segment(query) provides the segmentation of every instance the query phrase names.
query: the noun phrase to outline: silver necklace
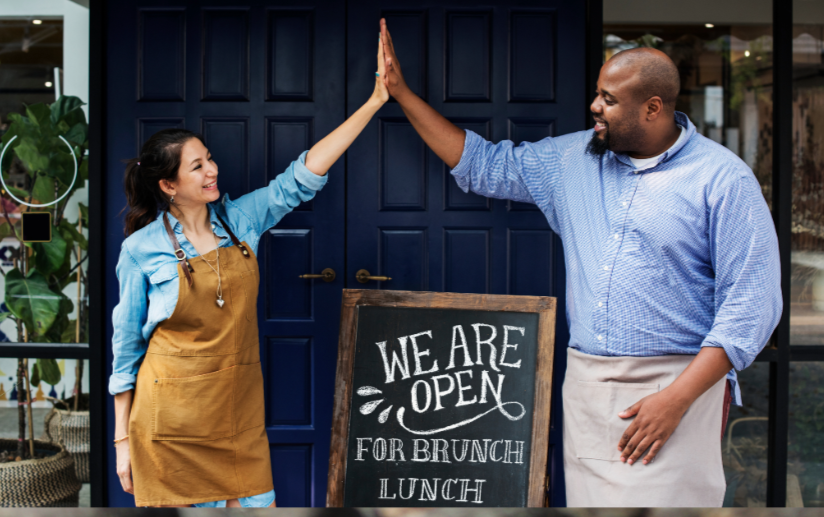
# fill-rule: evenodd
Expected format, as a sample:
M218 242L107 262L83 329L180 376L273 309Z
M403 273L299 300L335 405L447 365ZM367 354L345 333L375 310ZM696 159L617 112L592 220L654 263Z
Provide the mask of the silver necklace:
M213 237L215 240L216 246L216 255L217 269L211 265L210 261L206 259L203 255L201 257L206 264L217 274L218 278L218 284L216 292L217 299L216 300L216 304L221 308L223 307L225 302L222 296L222 289L220 273L219 248L219 243L214 233L213 232Z

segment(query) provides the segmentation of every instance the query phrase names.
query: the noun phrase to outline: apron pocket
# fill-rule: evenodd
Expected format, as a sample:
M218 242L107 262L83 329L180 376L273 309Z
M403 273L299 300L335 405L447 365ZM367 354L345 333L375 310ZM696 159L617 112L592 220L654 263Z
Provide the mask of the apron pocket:
M575 441L576 457L612 461L620 461L621 452L616 449L624 432L631 423L633 419L622 419L617 414L644 398L660 390L660 384L648 384L613 382L593 382L577 381L577 393L574 398L576 407L570 415L565 414L564 418L572 418L572 428L576 434Z
M219 371L192 377L176 378L159 378L154 380L152 392L152 440L207 441L232 436L234 385L236 367L230 367Z
M240 272L240 281L242 285L243 295L245 302L244 312L247 321L252 322L257 322L257 302L259 286L259 277L256 270L249 270Z

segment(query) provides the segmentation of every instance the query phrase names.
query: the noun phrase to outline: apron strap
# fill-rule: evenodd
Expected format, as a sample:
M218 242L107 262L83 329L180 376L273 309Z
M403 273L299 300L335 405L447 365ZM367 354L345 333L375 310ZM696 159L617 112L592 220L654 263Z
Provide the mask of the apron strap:
M174 253L178 261L184 261L186 266L183 271L188 281L190 288L193 284L193 279L191 273L193 269L184 250L183 250L176 237L168 219L167 212L164 211L162 216L165 228L174 248Z
M245 258L252 258L248 251L245 245L240 242L239 240L231 230L228 224L224 222L215 209L215 215L221 224L228 234L234 245L238 247L241 251Z

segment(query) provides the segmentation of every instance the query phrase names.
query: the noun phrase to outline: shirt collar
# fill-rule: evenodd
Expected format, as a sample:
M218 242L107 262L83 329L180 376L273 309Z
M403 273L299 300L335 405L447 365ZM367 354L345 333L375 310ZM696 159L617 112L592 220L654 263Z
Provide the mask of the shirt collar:
M675 122L685 128L685 133L684 138L679 138L674 145L665 152L658 164L665 162L677 154L680 150L686 146L696 133L696 128L687 115L679 111L675 111L674 116ZM624 164L634 168L629 156L624 153L613 153L609 151L615 159ZM651 168L641 172L651 171L654 167Z
M215 208L210 204L206 204L209 211L210 218L210 222L217 236L223 239L227 238L228 234L218 218ZM172 227L175 234L183 235L183 227L179 220L169 211L167 212L170 224Z

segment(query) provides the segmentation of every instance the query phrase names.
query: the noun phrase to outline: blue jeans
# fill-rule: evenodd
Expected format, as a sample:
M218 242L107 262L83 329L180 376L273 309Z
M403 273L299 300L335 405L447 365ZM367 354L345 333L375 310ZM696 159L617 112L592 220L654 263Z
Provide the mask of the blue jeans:
M247 497L239 498L240 505L245 508L262 508L269 507L275 500L275 490L270 491L262 494ZM227 502L225 499L220 501L216 501L192 504L194 507L203 508L221 508L226 507Z

